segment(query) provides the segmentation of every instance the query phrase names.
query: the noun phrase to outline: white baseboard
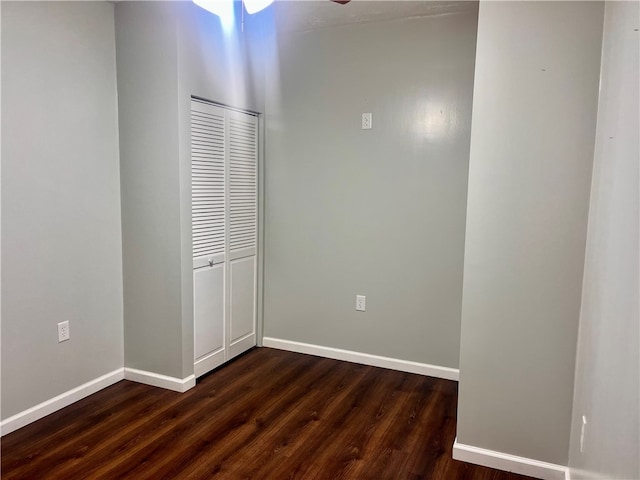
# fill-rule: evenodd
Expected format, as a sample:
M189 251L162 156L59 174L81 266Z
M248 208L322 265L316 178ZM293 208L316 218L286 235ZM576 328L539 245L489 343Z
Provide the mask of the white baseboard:
M140 383L167 389L178 392L183 393L195 386L195 375L191 375L183 379L163 375L151 372L139 370L131 368L124 368L124 379Z
M459 443L456 437L453 447L453 459L484 466L496 469L547 480L568 480L568 468L564 466L540 461L495 451L476 447Z
M590 471L575 467L576 468L567 468L567 474L564 480L571 480L572 477L576 479L587 480L609 480L613 478L612 474L600 473ZM625 476L623 477L615 477L620 479L629 480L635 480L639 477L629 477Z
M124 369L120 368L70 390L10 417L4 420L0 424L0 435L3 436L72 404L117 382L124 378Z
M457 369L392 358L357 352L329 347L316 345L293 341L268 337L264 337L262 341L262 346L272 348L313 355L384 368L429 376L450 380L458 381L459 377L459 370Z

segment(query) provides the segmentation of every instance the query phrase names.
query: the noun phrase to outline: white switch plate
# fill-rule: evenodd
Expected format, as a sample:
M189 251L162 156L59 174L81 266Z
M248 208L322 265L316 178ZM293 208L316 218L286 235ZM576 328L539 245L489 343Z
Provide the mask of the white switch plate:
M356 295L356 310L358 311L362 311L364 312L366 308L366 296L362 295Z
M70 339L70 334L69 321L64 321L57 324L58 328L58 342L62 342Z
M372 127L372 113L363 113L362 116L362 129L371 129Z

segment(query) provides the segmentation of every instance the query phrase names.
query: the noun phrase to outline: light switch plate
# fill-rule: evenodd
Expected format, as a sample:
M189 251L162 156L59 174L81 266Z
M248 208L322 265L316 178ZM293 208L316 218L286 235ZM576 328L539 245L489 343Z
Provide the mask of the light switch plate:
M363 113L362 116L362 129L371 129L372 127L372 113Z
M366 296L362 295L357 295L356 298L356 310L358 311L362 311L364 312L366 308Z

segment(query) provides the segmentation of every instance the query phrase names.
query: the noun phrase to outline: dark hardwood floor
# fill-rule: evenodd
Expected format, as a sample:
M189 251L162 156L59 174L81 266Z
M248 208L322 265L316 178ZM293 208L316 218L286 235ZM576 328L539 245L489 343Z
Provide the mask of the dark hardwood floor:
M456 423L457 384L450 381L260 347L251 351L203 379L194 389L182 394L126 381L122 381L85 399L4 437L1 446L1 479L210 479L395 479L521 480L530 478L451 460Z

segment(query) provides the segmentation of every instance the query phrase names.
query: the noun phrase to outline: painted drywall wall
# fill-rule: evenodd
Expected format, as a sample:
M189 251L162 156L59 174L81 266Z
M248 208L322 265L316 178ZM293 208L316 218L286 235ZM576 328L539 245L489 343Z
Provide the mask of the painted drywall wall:
M603 13L601 2L484 2L480 5L473 105L463 290L458 419L458 439L459 443L562 465L567 464L575 361L597 105Z
M123 366L122 289L122 266L115 55L113 4L104 2L2 2L2 415L3 419ZM57 322L70 321L71 340L61 343L57 342Z
M473 7L469 13L330 28L280 36L277 55L267 77L266 120L264 332L266 336L454 368L458 367L463 256L469 143L477 12ZM372 112L373 129L361 130L361 113ZM366 312L355 312L356 294L366 295Z
M640 385L638 248L639 244L639 104L639 34L640 4L636 2L606 2L600 94L583 289L569 464L572 469L571 478L631 479L640 478L639 452L640 444ZM581 455L580 444L583 414L587 420Z
M163 2L119 2L115 8L121 171L125 366L184 379L182 329L180 229L180 190L178 156L178 83L176 25L171 4Z

